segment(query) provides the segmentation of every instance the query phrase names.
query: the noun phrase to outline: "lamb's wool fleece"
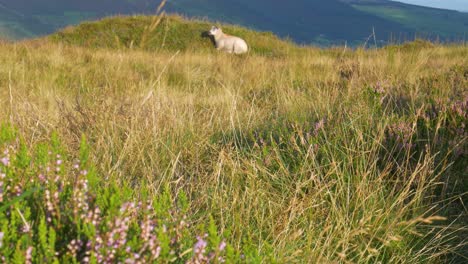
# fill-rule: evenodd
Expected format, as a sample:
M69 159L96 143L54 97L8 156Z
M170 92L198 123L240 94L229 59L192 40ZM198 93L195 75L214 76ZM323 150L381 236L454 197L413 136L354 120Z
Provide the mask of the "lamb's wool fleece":
M240 54L247 53L248 51L248 46L246 42L242 39L238 37L225 34L223 32L220 28L214 27L210 30L210 34L215 37L214 38L216 45L217 50L224 51L230 53Z

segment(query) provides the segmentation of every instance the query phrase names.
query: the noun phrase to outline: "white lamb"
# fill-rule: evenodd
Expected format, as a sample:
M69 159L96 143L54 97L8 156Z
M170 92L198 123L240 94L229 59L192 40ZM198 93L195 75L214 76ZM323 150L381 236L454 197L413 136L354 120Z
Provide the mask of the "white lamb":
M210 35L214 37L215 44L217 50L224 51L230 53L240 54L247 53L248 51L248 46L246 42L242 39L238 37L228 35L224 33L223 33L222 29L217 27L213 26L209 32Z

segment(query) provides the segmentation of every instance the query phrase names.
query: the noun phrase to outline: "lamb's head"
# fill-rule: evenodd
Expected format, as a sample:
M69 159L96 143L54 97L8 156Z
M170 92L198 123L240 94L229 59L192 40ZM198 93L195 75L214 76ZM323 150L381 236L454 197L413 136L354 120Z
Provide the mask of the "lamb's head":
M215 36L222 32L221 28L215 27L217 26L212 26L211 30L209 31L209 35Z

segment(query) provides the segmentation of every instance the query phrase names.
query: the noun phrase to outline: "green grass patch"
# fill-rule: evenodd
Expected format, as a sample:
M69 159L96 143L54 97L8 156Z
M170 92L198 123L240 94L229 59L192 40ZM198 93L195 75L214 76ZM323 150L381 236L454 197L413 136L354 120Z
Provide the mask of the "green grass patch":
M188 20L175 16L154 17L144 16L134 16L132 17L119 17L107 18L97 22L86 22L75 27L71 27L60 32L54 34L49 37L52 41L93 48L128 49L142 49L152 51L159 51L163 50L175 52L178 51L196 51L213 52L215 49L211 40L205 34L211 27L213 23L202 21ZM288 51L298 49L294 44L279 39L271 33L258 33L241 27L230 25L222 25L224 32L244 38L248 43L252 53L270 56L286 55Z

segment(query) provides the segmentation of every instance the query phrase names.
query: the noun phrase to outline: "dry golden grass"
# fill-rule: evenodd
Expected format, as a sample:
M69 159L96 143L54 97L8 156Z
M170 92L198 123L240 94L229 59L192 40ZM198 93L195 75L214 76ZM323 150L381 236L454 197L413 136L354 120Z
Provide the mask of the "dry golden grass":
M89 139L98 171L110 180L155 194L168 187L176 194L183 189L193 202L192 213L203 223L211 214L222 229L230 229L229 242L250 257L256 252L260 257L249 262L264 261L326 263L421 263L442 261L467 241L449 241L464 228L433 216L444 214L435 186L449 183L446 179L448 160L441 160L431 138L419 138L431 146L420 153L397 153L384 144L390 125L403 120L415 126L420 113L436 100L446 103L467 95L468 48L464 46L441 46L410 50L395 48L372 50L356 50L303 48L290 56L268 57L252 54L240 57L204 52L154 52L102 49L94 50L40 41L12 44L0 43L0 120L11 123L21 131L27 144L33 146L56 130L71 153L76 153L82 133ZM376 106L368 94L379 88L383 104ZM314 127L322 119L326 119L324 127ZM455 72L453 79L449 74L460 67L464 73ZM459 143L466 147L466 135Z

